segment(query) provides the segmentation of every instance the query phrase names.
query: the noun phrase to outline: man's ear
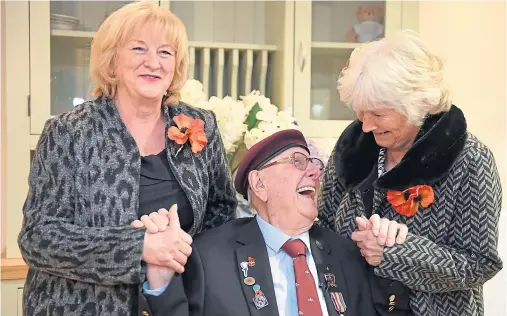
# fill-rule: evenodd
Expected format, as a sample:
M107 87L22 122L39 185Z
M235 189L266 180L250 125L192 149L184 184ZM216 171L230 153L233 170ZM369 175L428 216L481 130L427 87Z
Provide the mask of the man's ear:
M248 181L250 189L254 195L255 195L261 200L264 202L268 201L267 200L267 188L263 180L259 171L254 170L249 173L248 177Z

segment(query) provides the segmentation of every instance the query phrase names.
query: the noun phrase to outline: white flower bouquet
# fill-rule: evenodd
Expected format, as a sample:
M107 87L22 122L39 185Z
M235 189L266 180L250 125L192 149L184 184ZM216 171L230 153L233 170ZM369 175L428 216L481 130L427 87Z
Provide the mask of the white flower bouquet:
M287 112L283 111L279 111L277 107L271 103L270 99L260 94L260 91L252 91L249 95L240 97L240 100L235 100L228 96L223 98L213 96L207 100L203 90L203 84L196 80L190 78L181 91L181 100L188 104L210 110L215 113L219 129L229 161L230 167L233 175L242 158L248 149L261 140L280 130L287 129L298 129L295 119Z

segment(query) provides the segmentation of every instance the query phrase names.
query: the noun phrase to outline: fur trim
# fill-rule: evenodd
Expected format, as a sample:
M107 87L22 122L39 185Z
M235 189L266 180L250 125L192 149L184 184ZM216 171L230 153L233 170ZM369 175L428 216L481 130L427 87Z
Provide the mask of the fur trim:
M449 111L426 118L413 145L399 164L375 182L375 186L386 189L402 190L415 185L432 185L447 173L463 149L466 141L466 132L467 126L465 118L461 110L453 105ZM377 162L380 147L376 143L372 133L362 133L362 123L356 120L344 131L337 143L335 150L335 165L338 181L342 182L347 189L351 189L365 180Z

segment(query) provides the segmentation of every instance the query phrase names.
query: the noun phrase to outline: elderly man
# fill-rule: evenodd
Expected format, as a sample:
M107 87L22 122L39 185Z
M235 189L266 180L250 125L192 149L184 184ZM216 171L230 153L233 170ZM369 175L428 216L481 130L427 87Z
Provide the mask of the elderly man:
M367 263L353 241L313 224L317 215L316 194L319 188L319 178L324 165L319 159L310 157L304 136L298 130L285 130L274 134L253 146L240 164L235 182L236 191L248 198L258 214L253 218L237 219L203 233L194 240L192 253L187 263L183 274L174 276L163 268L148 267L148 281L145 285L145 299L141 304L148 304L154 315L202 315L206 316L231 315L308 315L312 316L377 315L372 299L372 289L369 284ZM153 227L164 227L164 222ZM167 284L159 290L151 290Z

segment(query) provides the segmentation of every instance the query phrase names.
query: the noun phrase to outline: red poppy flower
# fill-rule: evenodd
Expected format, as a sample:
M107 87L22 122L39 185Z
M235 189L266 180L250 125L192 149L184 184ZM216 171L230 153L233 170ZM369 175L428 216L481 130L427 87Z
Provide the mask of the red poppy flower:
M403 191L388 190L387 195L387 199L398 213L405 216L410 217L414 216L419 209L419 206L426 208L430 205L434 203L434 193L432 187L427 185L416 185L418 186L411 187Z
M207 143L207 139L204 130L204 121L200 119L195 119L187 116L183 114L179 114L173 118L173 119L177 126L171 126L168 130L168 138L173 141L180 145L184 144L190 139L191 148L193 153L196 154L201 151Z

